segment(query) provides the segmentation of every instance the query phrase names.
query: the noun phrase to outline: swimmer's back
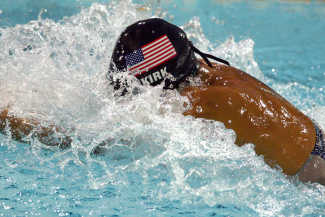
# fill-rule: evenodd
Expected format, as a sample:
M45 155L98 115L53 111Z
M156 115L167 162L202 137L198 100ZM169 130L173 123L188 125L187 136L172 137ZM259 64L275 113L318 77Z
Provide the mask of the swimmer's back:
M183 89L181 94L188 96L194 108L184 113L199 118L211 119L223 122L228 129L233 129L236 133L236 144L240 146L246 143L252 143L256 146L255 150L258 155L263 155L267 164L272 166L276 164L282 168L284 173L291 175L296 174L308 159L315 145L316 138L314 126L310 119L275 92L264 84L245 73L232 67L221 65L214 65L214 69L209 68L202 62L197 76L201 77L203 84L202 86L189 86Z

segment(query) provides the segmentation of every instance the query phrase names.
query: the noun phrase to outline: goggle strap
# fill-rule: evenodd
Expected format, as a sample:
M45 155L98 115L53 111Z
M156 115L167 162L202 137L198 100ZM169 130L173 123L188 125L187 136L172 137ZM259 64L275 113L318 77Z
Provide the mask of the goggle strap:
M209 67L213 68L212 64L211 63L208 59L209 58L213 59L217 61L225 64L229 66L230 66L229 62L225 60L219 58L209 54L206 54L202 52L195 47L191 41L188 43L190 43L191 49L202 57L208 65Z

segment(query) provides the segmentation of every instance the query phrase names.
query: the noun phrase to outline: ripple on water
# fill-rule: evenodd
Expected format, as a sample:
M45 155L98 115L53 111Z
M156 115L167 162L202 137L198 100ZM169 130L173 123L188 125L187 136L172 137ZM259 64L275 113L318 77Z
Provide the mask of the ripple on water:
M78 14L57 22L41 19L26 24L0 30L2 45L0 49L1 107L10 106L12 114L38 119L43 126L58 125L70 130L66 135L72 138L71 147L63 150L56 147L49 147L39 142L37 138L29 136L24 139L28 144L16 142L1 133L0 174L2 214L10 214L33 215L55 213L74 215L100 214L107 215L125 215L155 213L165 215L187 214L192 215L290 215L294 213L298 215L323 214L324 187L318 186L306 186L285 177L279 171L271 169L254 153L254 145L248 144L240 148L235 145L235 133L218 122L182 116L183 103L188 101L173 90L162 94L161 87L146 87L126 76L130 83L130 89L139 92L115 99L112 88L108 86L105 78L112 49L119 34L126 26L138 20L152 17L152 8L133 4L128 0L119 3L103 4L94 3L89 9L84 9ZM253 50L254 40L247 39L236 42L232 36L216 47L203 34L199 18L195 17L182 27L198 48L231 61L237 67L262 80L264 76L254 59ZM274 84L275 88L289 94L289 98L317 120L323 120L325 108L317 106L317 98L300 101L302 95L315 91L302 86ZM298 88L300 95L295 98L294 93ZM157 12L155 16L168 16Z

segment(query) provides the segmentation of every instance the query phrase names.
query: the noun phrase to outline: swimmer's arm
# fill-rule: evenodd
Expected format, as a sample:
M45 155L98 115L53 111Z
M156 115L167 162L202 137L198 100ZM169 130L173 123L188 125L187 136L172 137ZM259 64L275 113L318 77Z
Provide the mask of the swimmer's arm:
M71 143L71 138L63 135L67 132L64 128L58 126L50 125L47 127L42 126L38 121L34 119L17 117L13 115L9 115L9 109L5 109L0 112L0 132L4 134L10 134L13 139L20 142L26 142L25 138L29 136L33 138L37 138L40 142L46 145L53 146L58 146L61 148L66 148L70 147ZM63 136L56 136L60 134Z

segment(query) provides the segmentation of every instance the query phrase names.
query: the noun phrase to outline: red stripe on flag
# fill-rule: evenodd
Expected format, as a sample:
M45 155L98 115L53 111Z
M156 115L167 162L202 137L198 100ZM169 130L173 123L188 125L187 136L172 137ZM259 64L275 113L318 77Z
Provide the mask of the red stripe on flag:
M164 55L158 56L160 57L152 60L153 61L148 62L148 65L146 66L144 66L138 69L139 70L147 69L147 68L151 66L155 66L158 64L155 64L161 60L161 59L165 58L165 57L170 55L173 54L173 56L177 54L173 52L173 51L171 52L165 53ZM160 64L162 64L161 62Z
M149 55L154 52L164 49L169 46L173 46L172 45L170 42L166 42L166 43L160 45L160 44L155 47L149 52L143 52L143 54L145 57Z
M160 56L153 58L151 58L147 59L140 64L135 67L130 68L130 70L136 70L134 69L141 70L149 64L152 64L152 62L156 61L164 57L172 52L174 52L176 56L176 53L174 49L171 49L166 52L164 49L164 53Z
M169 39L166 35L163 36L149 43L142 47L141 48L144 59L143 61L136 64L128 70L135 72L131 72L130 75L132 74L136 76L140 75L142 73L152 69L159 65L164 63L177 55L177 54L174 48Z
M162 55L167 52L171 50L172 50L176 53L175 49L172 47L171 49L169 47L165 48L166 49L160 51L155 54L154 54L149 57L145 57L145 60L135 65L128 70L131 70L138 69L142 67L142 66L147 64L149 62L153 60L155 59L153 58L159 58L159 56L157 57L158 54L162 54Z
M145 59L149 59L151 57L157 54L157 53L164 52L164 51L167 52L171 50L173 50L175 49L171 46L173 45L169 45L169 46L164 48L164 50L157 50L156 52L152 53L151 53L147 56L145 56Z
M148 48L141 48L144 54L151 52L153 51L151 50L154 50L164 45L165 44L169 43L170 45L171 43L168 39L167 37L166 39L165 39L154 45Z
M174 55L169 57L161 63L159 64L161 64L169 60L175 56L177 54ZM147 71L146 69L145 71L141 71L139 74L139 71L137 71L138 73L133 76L138 76L142 74L143 72ZM149 68L147 69L149 70L155 67L156 66L153 66Z
M176 53L170 53L166 55L165 55L161 58L156 60L156 61L149 64L150 65L145 66L140 69L135 71L134 73L129 73L132 74L137 73L136 76L137 76L157 66L158 65L160 65L167 61L176 56Z
M165 35L149 43L142 47L144 49L146 49L156 42L165 37L168 39L169 38Z

